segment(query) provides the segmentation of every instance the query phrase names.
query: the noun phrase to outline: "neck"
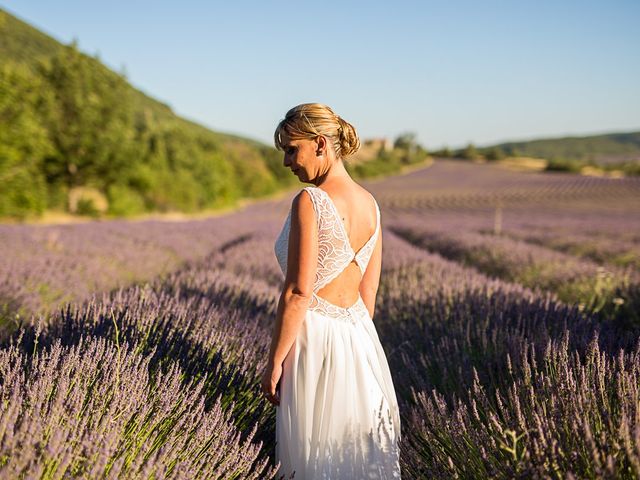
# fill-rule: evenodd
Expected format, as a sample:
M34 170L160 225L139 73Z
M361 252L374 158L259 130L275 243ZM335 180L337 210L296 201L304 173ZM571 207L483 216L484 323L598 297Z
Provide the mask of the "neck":
M315 178L312 182L315 186L319 186L328 183L332 183L335 181L352 180L344 165L342 159L337 159L339 160L334 161L330 169L325 173Z

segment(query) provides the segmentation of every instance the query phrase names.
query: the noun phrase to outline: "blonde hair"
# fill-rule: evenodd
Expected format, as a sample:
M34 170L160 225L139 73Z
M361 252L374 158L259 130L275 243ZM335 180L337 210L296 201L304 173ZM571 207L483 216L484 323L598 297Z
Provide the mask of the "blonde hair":
M314 139L320 136L326 137L333 146L337 158L353 155L360 148L360 140L354 127L333 112L331 108L323 104L317 103L305 103L292 108L287 112L284 119L279 122L274 134L274 142L277 150L283 150L282 136L283 132L289 139Z

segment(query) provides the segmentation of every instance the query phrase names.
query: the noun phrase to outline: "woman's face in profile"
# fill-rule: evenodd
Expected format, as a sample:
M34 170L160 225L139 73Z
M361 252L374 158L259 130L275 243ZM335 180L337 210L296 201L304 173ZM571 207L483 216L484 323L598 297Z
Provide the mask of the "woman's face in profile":
M282 144L284 154L284 158L283 162L284 166L290 169L298 178L301 182L309 182L318 175L318 171L321 163L317 154L318 148L318 144L315 140L299 139L290 139L284 136Z

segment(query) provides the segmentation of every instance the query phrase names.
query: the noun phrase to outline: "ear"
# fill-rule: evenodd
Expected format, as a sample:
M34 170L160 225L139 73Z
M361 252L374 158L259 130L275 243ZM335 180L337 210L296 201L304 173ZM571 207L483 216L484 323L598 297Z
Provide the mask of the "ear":
M326 139L324 136L320 135L315 139L317 146L316 151L317 155L319 155L325 152L326 148Z

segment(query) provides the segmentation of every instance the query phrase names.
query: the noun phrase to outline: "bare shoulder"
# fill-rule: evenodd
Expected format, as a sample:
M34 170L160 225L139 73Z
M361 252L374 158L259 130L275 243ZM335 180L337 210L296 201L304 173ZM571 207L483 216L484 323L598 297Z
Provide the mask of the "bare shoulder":
M315 212L313 202L310 193L303 188L293 199L291 208L292 218L297 218L302 223L313 221L315 217Z
M358 202L358 204L363 205L369 205L373 202L377 203L377 201L372 193L362 186L356 183L355 190L355 196L353 200Z
M370 191L359 185L357 185L361 188L363 195L364 195L372 200L377 201L375 197Z
M368 190L355 181L348 184L341 184L329 186L325 189L332 197L347 204L360 203L363 201L375 199L375 198Z

